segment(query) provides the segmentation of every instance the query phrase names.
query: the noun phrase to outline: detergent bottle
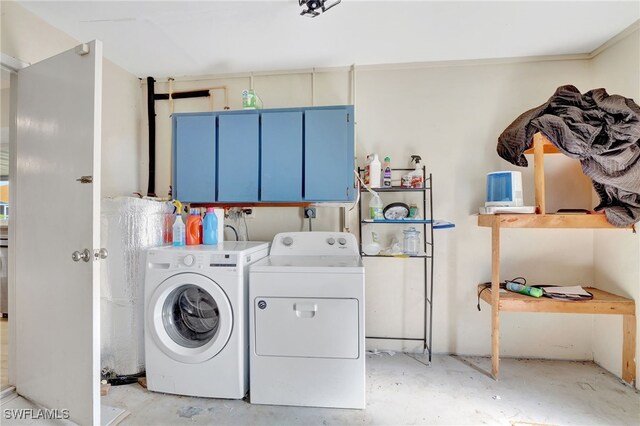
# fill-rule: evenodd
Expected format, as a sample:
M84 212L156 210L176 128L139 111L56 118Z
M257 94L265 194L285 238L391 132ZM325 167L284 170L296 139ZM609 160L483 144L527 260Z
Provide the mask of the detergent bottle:
M215 213L214 208L207 208L203 223L203 243L206 245L214 245L218 244L218 219Z
M381 185L381 172L382 166L377 154L374 153L371 160L369 164L370 172L369 170L370 184L370 188L379 188Z
M199 209L193 208L187 221L186 230L186 245L197 245L202 244L202 220Z
M175 220L172 229L172 234L173 246L185 246L185 226L182 220L181 214L178 212L175 216Z
M372 192L372 196L369 205L369 213L370 219L379 220L384 220L383 211L383 203L380 197L377 193Z

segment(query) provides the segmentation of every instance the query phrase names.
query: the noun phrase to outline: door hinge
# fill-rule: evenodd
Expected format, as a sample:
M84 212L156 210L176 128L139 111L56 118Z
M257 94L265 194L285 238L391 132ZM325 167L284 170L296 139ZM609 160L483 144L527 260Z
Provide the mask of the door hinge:
M84 184L91 183L93 183L93 177L91 176L82 176L79 178L75 180L77 181Z
M88 44L84 43L79 45L75 47L75 53L79 55L80 56L84 56L90 53L90 49Z

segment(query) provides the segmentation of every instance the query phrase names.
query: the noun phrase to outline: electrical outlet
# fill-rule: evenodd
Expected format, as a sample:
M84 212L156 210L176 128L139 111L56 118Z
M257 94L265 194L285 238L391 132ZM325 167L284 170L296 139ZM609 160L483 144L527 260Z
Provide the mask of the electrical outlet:
M305 207L304 210L304 218L316 218L316 208L314 207Z
M256 209L254 208L243 208L242 211L244 214L246 219L249 220L255 219L256 213Z

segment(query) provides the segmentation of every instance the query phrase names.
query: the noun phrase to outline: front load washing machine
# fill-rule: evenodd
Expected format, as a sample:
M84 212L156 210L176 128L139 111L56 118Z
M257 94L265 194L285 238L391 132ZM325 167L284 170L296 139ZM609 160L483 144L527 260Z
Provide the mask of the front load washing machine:
M365 409L364 288L364 269L355 237L350 233L328 232L293 232L279 234L274 238L269 257L252 265L250 275L250 403Z
M152 391L192 396L242 399L248 390L248 309L247 302L248 280L248 266L266 256L269 248L269 243L230 241L211 246L163 247L150 249L147 254L145 286L145 351L147 388Z

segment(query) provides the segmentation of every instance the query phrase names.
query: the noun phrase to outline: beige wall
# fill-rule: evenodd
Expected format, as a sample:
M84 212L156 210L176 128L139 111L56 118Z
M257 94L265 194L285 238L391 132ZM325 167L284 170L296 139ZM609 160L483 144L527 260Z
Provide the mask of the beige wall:
M483 201L485 173L500 169L517 170L495 154L496 137L520 112L543 103L560 84L575 84L582 92L597 86L638 99L638 32L633 36L613 46L592 60L474 62L417 66L361 67L356 74L357 161L360 166L367 152L391 156L395 167L406 166L409 154L421 154L434 178L434 209L436 217L456 222L456 229L436 232L434 351L464 354L488 354L490 349L489 306L476 312L475 284L490 279L490 237L488 229L477 228L474 214ZM598 285L638 299L640 245L637 236L623 231L549 230L510 230L503 233L502 277L524 276L537 283ZM502 314L502 355L595 360L619 374L620 344L619 321L615 318L585 316L530 314ZM147 191L147 154L145 88L135 77L105 60L103 119L103 194L126 194L138 189ZM411 260L367 259L367 335L420 335L422 328L421 263ZM268 108L316 105L352 103L350 75L346 69L316 73L313 97L311 73L254 76L254 86ZM2 2L2 52L27 62L35 62L74 46L78 42L11 2ZM562 207L593 207L589 182L581 173L577 163L561 156L547 159L548 203L549 211ZM270 240L276 232L306 229L299 208L260 208L248 227L252 240ZM168 102L158 101L157 107L157 195L166 196L169 184L169 153L170 127ZM250 85L249 75L215 78L203 77L175 82L174 91L228 85L231 109L241 108L240 91ZM315 230L338 230L339 210L334 207L319 207ZM176 112L209 110L209 101L191 99L175 102ZM523 169L526 202L530 205L534 201L532 169ZM385 244L399 228L378 228ZM220 111L224 106L222 92L216 91L213 108ZM369 347L400 348L390 342L370 342ZM156 92L167 92L167 85L159 77ZM357 233L355 210L348 225ZM417 349L407 341L403 349ZM397 198L386 196L387 204Z
M141 100L139 79L111 62L105 59L103 73L102 151L102 196L128 195L139 189L139 152L140 108ZM8 55L27 63L34 63L76 46L79 42L63 32L52 26L14 2L4 0L0 3L1 15L0 51ZM2 91L3 107L5 91Z
M456 222L455 230L436 231L434 351L466 354L488 354L490 347L489 307L485 305L482 312L476 310L476 284L490 280L490 235L487 229L477 228L475 214L484 200L484 179L487 172L502 169L517 170L495 154L496 139L502 130L523 111L543 103L560 84L572 83L586 91L590 84L589 66L585 61L542 61L538 62L476 63L414 67L361 67L356 74L357 161L361 166L366 153L376 152L382 157L389 155L395 167L407 167L410 154L421 154L434 178L434 208L436 217ZM522 275L535 282L548 282L560 284L592 283L593 235L591 231L545 231L513 230L504 233L503 274L505 278ZM418 336L422 334L422 265L414 260L366 259L367 335ZM553 315L505 314L503 321L503 354L554 358L591 359L591 317L567 316L562 319L563 327L556 327L558 317ZM562 207L592 207L589 181L583 177L577 164L569 159L559 157L548 160L549 175L557 182L550 186L548 203L551 209ZM267 108L311 105L312 73L254 76L254 86ZM299 208L259 208L255 219L249 221L250 238L270 241L277 232L305 229ZM350 79L348 69L316 73L315 105L349 104ZM165 195L168 189L170 124L168 102L157 102L158 166L158 195ZM179 91L227 84L231 109L241 108L241 91L250 85L249 75L175 82L173 89ZM319 208L314 230L339 230L339 212L336 207ZM209 110L208 100L178 100L175 105L176 112ZM524 169L525 197L530 204L534 199L532 170ZM402 227L376 228L386 245L393 235L401 236ZM393 341L369 342L369 347L400 348ZM222 94L215 94L214 109L224 108ZM155 92L167 92L167 86L159 77ZM410 197L384 195L385 203ZM349 225L357 233L357 214L355 210ZM141 182L147 182L146 165L141 170ZM405 342L404 349L415 350L415 343ZM146 141L140 157L147 161ZM370 239L370 228L363 234Z
M640 237L628 231L595 231L594 246L595 282L600 288L629 297L640 303ZM593 87L605 87L610 94L618 94L634 99L636 103L640 102L640 25L636 25L635 30L626 37L607 49L592 60L593 78ZM621 369L622 322L620 316L597 316L594 321L593 353L595 361L620 377ZM636 352L637 376L640 377L640 363L637 358L640 353L640 339L637 339ZM640 331L640 316L637 316L637 330ZM636 385L640 390L640 379Z

